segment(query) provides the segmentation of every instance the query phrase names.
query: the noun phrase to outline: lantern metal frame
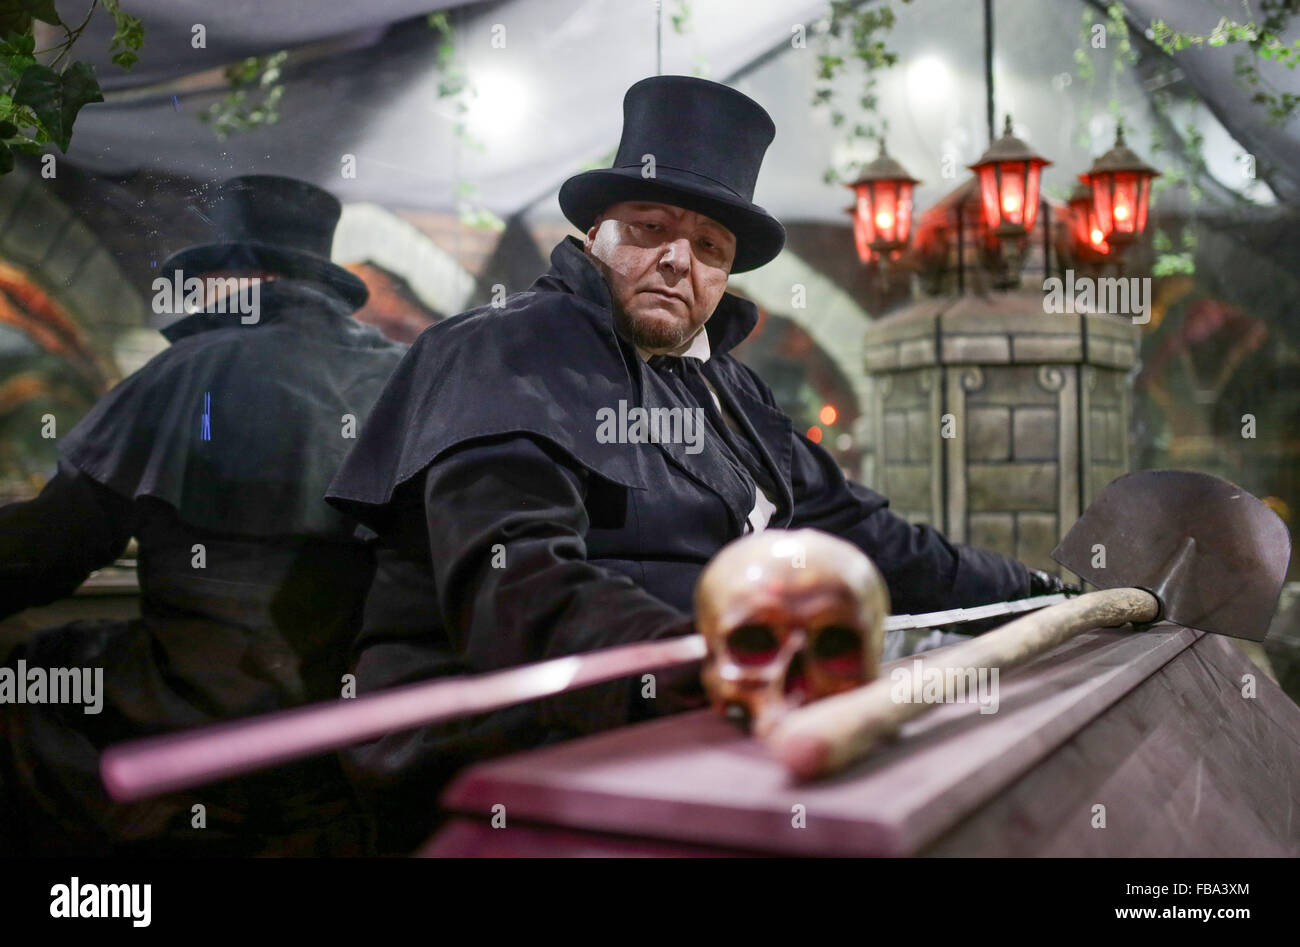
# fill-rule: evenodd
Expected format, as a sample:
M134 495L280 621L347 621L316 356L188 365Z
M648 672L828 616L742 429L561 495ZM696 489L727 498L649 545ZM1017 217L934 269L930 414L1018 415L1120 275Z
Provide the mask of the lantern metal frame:
M1105 240L1119 255L1145 232L1148 219L1151 181L1161 173L1143 161L1127 145L1124 138L1124 127L1122 122L1117 124L1115 145L1098 159L1080 178L1092 189L1094 213Z
M1041 169L1052 164L1014 135L1012 119L1009 113L1005 118L1003 136L990 144L982 156L968 167L976 173L982 211L986 225L1001 243L1004 267L997 280L998 287L1009 288L1019 284L1027 236L1035 225L1040 207Z
M1014 135L1011 115L1006 115L1002 137L992 143L980 158L968 167L977 174L985 220L999 237L1022 236L1032 230L1037 218L1042 168L1052 164ZM1014 200L1014 205L1008 206L1008 200Z
M855 239L860 259L866 264L872 257L862 255L865 246L881 261L906 248L911 232L914 188L922 181L915 178L896 160L888 154L886 142L882 136L878 157L865 167L857 179L846 186L855 192L856 200L852 209ZM881 225L880 218L882 214L888 215L888 222Z

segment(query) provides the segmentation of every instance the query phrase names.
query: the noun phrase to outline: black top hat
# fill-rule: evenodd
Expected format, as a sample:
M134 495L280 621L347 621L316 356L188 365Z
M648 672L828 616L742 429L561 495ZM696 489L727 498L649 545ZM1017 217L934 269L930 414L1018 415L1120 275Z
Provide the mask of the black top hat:
M627 200L645 200L671 204L706 215L731 230L738 243L732 272L751 270L773 259L782 249L786 233L780 222L751 200L763 156L776 131L767 111L742 93L718 83L686 76L659 76L641 80L630 87L625 96L623 132L613 167L584 172L566 180L559 191L559 203L566 217L582 231L589 229L597 215L614 203ZM643 176L644 155L653 155L654 177Z
M369 290L359 278L329 260L333 236L341 211L341 203L330 193L305 181L274 175L248 175L230 179L217 186L215 194L206 202L208 215L218 241L183 249L163 262L162 270L187 270L196 275L204 272L248 268L267 270L285 277L318 281L331 286L356 308L365 304Z

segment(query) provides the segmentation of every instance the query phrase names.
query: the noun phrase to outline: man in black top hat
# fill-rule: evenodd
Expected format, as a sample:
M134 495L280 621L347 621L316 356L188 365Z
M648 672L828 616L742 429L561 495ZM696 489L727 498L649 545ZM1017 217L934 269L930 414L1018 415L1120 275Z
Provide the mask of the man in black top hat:
M330 490L330 500L380 532L379 565L358 646L357 675L362 691L441 674L481 672L621 643L690 632L694 579L727 541L762 527L816 527L853 541L876 560L898 611L940 609L1018 597L1048 589L1052 581L1001 555L951 544L931 528L909 525L888 511L886 498L844 479L831 456L795 431L760 378L728 353L756 325L755 305L725 292L729 273L753 269L773 259L784 244L783 226L751 200L762 157L776 130L763 108L733 89L705 80L667 75L638 82L626 93L623 136L613 168L578 174L560 188L560 207L586 238L567 238L552 251L550 271L501 306L475 309L425 331L398 367ZM357 779L376 798L393 847L414 845L432 817L434 790L457 766L481 756L618 724L682 706L689 692L665 687L661 674L656 699L641 699L642 681L619 682L472 720L389 736L348 754ZM680 436L654 436L623 422L636 409L681 422Z
M354 538L357 523L324 503L324 490L404 348L350 317L368 296L364 283L328 259L341 204L330 194L305 182L274 176L248 176L225 182L205 203L219 241L184 250L164 262L161 272L188 287L175 293L200 303L190 289L214 287L207 303L161 330L172 345L110 391L59 444L59 470L36 499L0 508L0 617L69 595L92 571L114 561L134 534L138 542L141 618L129 621L86 620L37 633L9 657L8 671L28 677L56 668L99 668L98 709L28 702L0 706L0 855L8 822L9 845L44 854L218 854L359 852L369 850L369 828L333 758L143 803L119 806L108 799L97 777L100 750L123 740L338 697L374 562L370 547ZM216 297L221 289L255 282L254 313Z

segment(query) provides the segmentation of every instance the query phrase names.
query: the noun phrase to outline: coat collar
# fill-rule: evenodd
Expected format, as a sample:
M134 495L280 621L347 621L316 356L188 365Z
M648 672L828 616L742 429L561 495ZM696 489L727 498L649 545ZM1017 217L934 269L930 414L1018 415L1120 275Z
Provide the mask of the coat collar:
M335 324L344 328L360 324L349 318L357 308L326 284L304 280L282 278L264 283L259 287L259 310L257 323L243 324L238 313L199 312L181 317L161 329L161 333L172 343L184 337L207 331L237 327L253 329L273 321L291 321L296 319L313 324L303 326L305 331L318 333L326 330L328 325Z
M603 275L587 256L580 240L571 236L563 239L551 252L551 268L533 284L533 290L557 290L570 292L598 305L609 313L612 321L612 298ZM758 320L757 308L753 303L725 292L716 309L705 325L709 349L713 356L730 351L752 332Z
M781 413L752 398L739 399L727 390L730 379L723 376L738 370L725 364L734 360L715 358L740 343L753 329L759 316L753 303L726 293L706 325L707 350L702 343L690 355L707 354L704 371L732 412L744 416L742 422L778 481L777 514L770 525L780 525L788 521L792 504L788 483L790 475L790 422ZM736 535L741 535L754 501L753 484L736 477L716 450L687 454L684 444L658 441L657 448L698 484L719 496L729 509ZM532 291L568 292L599 306L608 319L608 332L618 339L613 327L612 298L602 273L588 258L580 241L569 236L553 249L550 269L531 286ZM658 372L648 369L631 343L620 339L629 373L637 380L642 406L649 409L674 406L677 402Z

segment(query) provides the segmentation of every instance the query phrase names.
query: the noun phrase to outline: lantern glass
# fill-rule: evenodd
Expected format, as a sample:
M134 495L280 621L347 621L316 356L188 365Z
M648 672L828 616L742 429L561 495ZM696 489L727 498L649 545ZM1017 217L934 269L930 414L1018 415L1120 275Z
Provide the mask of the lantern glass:
M1024 199L1025 203L1024 226L1027 231L1032 230L1035 225L1038 209L1038 199L1040 172L1040 166L1035 162L1029 165Z
M1098 253L1104 254L1108 253L1110 248L1105 239L1105 234L1098 223L1095 213L1090 211L1085 214L1085 244Z
M862 185L857 190L857 207L854 221L861 223L868 241L874 240L875 235L872 217L871 198L869 185Z
M1076 250L1086 256L1089 251L1093 254L1106 255L1110 249L1105 239L1105 235L1098 224L1091 196L1078 196L1071 199L1068 204L1071 217L1071 229Z
M900 184L898 197L897 216L897 228L896 239L901 243L906 243L909 238L913 205L912 199L913 195L913 183L906 181Z
M1114 177L1110 232L1126 235L1133 235L1138 213L1138 182L1137 175L1131 172L1115 172Z
M877 240L883 243L892 243L896 240L897 224L897 206L895 184L889 181L876 181L872 186L873 195L872 208L872 220Z
M1002 164L1000 170L1000 197L999 206L1003 223L1018 226L1023 225L1025 200L1024 183L1024 165L1019 162Z
M1104 234L1109 233L1111 218L1111 179L1104 176L1092 179L1093 207L1093 213L1097 222L1102 228Z
M867 186L863 185L856 189L857 194L856 209L852 216L855 244L859 258L864 263L870 262L872 257L871 244L875 238Z
M1087 245L1090 241L1090 231L1089 220L1091 204L1091 200L1070 200L1069 205L1074 242L1078 245Z
M990 229L996 228L1001 223L996 170L996 165L985 165L978 168L979 181L985 221Z
M1139 193L1137 203L1137 213L1136 232L1140 234L1146 231L1151 179L1149 176L1143 176L1139 183Z

